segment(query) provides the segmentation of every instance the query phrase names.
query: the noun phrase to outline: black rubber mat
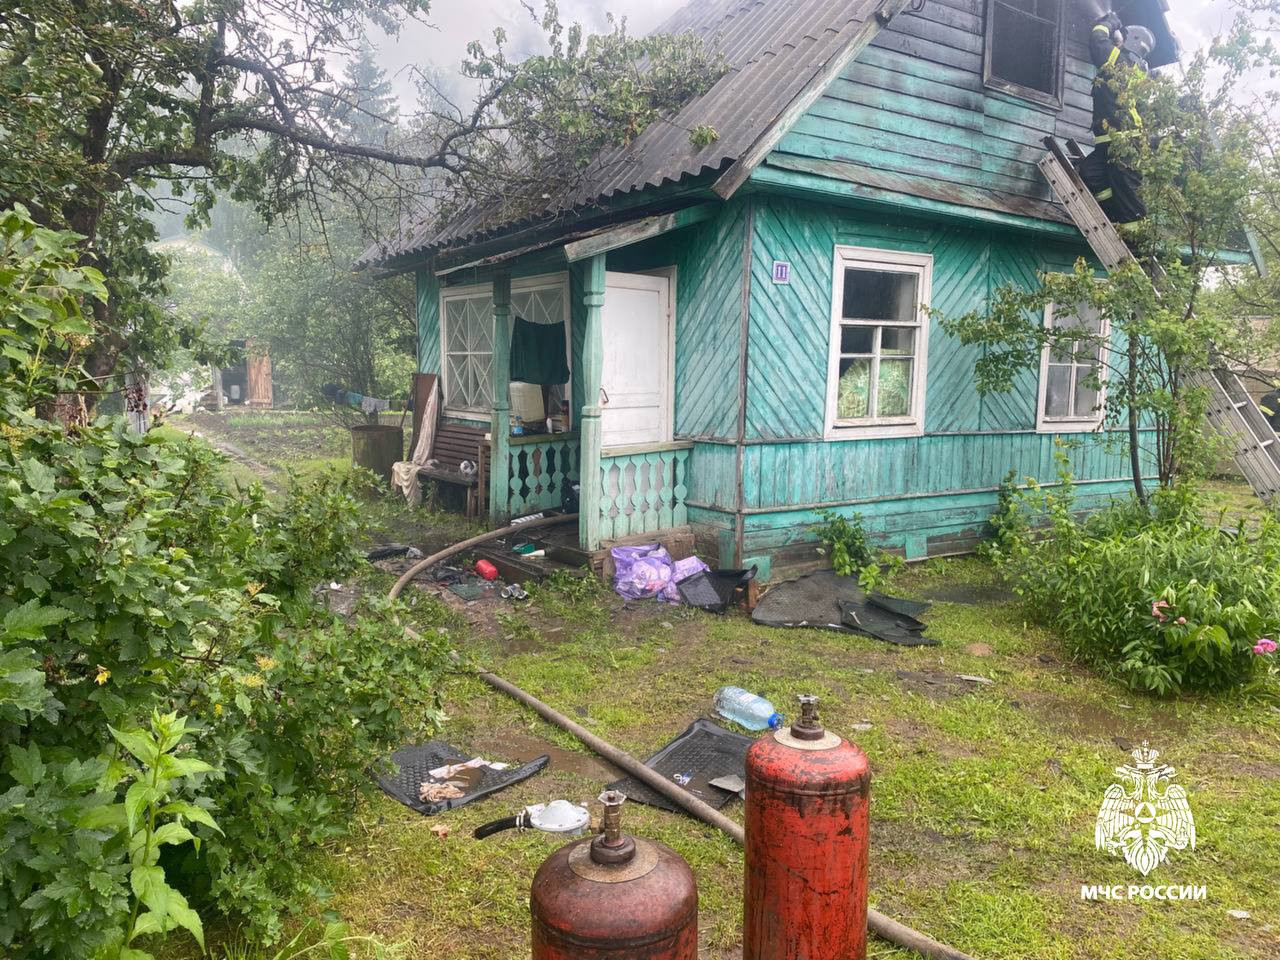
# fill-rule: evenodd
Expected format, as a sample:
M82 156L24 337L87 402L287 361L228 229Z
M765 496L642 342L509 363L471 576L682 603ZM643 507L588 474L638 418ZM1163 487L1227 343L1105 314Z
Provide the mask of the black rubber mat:
M425 803L419 800L421 783L432 780L427 772L445 765L470 760L474 754L465 754L454 747L440 741L430 741L426 744L405 746L395 751L391 758L398 768L395 772L378 777L377 780L384 792L405 805L425 815L434 815L490 795L528 778L546 768L550 762L550 757L543 755L524 765L500 770L484 767L478 768L467 779L473 779L460 797L433 803Z
M936 645L938 641L923 634L927 626L914 616L927 610L929 605L878 594L867 595L853 577L841 577L831 570L824 570L772 587L761 599L752 615L754 622L775 627L807 627L863 634L900 645Z
M722 808L738 794L710 786L709 781L731 775L745 778L745 757L754 739L731 731L705 719L698 719L681 734L647 760L646 765L716 809ZM674 803L637 780L628 777L611 784L609 788L622 791L629 799L674 812L681 811Z

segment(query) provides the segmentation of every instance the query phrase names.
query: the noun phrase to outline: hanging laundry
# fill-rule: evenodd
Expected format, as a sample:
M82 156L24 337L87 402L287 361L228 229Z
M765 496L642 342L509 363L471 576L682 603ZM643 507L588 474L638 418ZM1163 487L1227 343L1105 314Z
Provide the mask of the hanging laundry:
M565 325L563 321L546 324L533 323L517 316L514 321L512 332L510 374L510 380L547 386L569 383L570 373L566 358Z

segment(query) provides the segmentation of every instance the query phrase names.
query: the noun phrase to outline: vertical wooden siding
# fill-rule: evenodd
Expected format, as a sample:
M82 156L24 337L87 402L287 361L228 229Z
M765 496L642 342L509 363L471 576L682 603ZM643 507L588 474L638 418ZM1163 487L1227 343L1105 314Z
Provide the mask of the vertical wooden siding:
M984 309L999 285L1035 285L1037 269L1066 270L1086 250L1012 234L906 218L891 222L871 214L801 201L758 198L753 243L747 410L747 441L743 465L746 554L793 548L810 540L815 508L828 504L867 515L869 528L917 556L937 537L974 536L995 504L995 487L1010 470L1051 483L1057 478L1056 436L1035 432L1039 370L1026 371L1011 394L979 396L973 377L978 348L962 346L934 321L930 325L925 406L925 437L823 441L834 250L836 244L927 253L934 257L932 305L949 315ZM1076 434L1064 439L1073 475L1083 482L1082 499L1125 494L1130 466L1121 437ZM695 463L690 502L699 505L733 507L731 451L726 447L727 470L701 475L702 463L712 464L710 453ZM770 278L773 260L791 261L791 284L774 286Z
M1048 187L1035 167L1043 136L1050 134L1089 142L1092 68L1087 49L1089 24L1072 0L1068 0L1066 63L1063 79L1063 107L1059 109L986 88L982 82L986 0L931 0L920 12L901 15L884 30L779 144L777 154L838 161L918 178L933 187L948 184L989 189L1016 196L1050 199Z
M677 438L737 439L739 350L742 297L745 204L733 201L715 219L609 254L609 270L632 272L675 266L677 271L674 430Z
M1086 250L1016 235L906 218L891 223L880 217L798 201L772 200L757 202L754 237L747 409L747 439L823 439L834 247L846 245L933 255L932 305L949 316L985 309L996 289L1004 285L1035 286L1037 270L1065 270ZM924 432L935 434L1035 429L1038 370L1025 373L1012 393L980 396L972 382L980 348L961 345L935 321L930 322ZM773 260L786 260L792 264L790 285L775 285L770 281Z
M416 297L418 344L417 359L417 370L421 373L440 373L440 349L439 284L432 271L426 268L420 268L416 273Z

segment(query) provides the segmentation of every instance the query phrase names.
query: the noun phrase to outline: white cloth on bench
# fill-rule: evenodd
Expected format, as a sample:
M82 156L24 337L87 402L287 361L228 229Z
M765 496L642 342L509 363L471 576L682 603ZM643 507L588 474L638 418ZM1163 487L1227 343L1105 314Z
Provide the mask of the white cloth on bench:
M392 467L392 487L402 492L410 506L416 508L422 504L422 494L418 471L428 462L435 435L439 411L439 378L434 383L427 399L420 426L418 439L409 461L396 462Z

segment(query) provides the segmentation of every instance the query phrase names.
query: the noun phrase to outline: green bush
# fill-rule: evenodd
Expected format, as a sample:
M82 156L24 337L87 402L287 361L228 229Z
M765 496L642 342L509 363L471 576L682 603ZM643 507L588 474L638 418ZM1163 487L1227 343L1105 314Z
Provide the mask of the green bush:
M441 716L432 688L447 660L443 647L413 645L377 605L344 624L325 612L312 593L317 585L350 574L357 563L358 506L352 477L294 480L280 501L269 500L262 488L227 489L220 458L202 443L164 433L136 434L108 417L71 431L34 415L40 401L76 384L76 351L89 340L78 297L99 295L90 276L71 268L69 242L16 214L0 214L0 307L5 311L0 362L0 625L0 953L7 957L130 957L128 939L197 924L177 906L163 918L145 921L136 904L162 899L157 872L197 910L225 912L259 942L279 935L282 916L318 892L306 853L343 829L359 791L370 788L369 769L403 740L433 727ZM135 817L112 819L94 811L144 803L127 755L146 763L134 733L151 717L153 735L204 762L163 778L166 812L160 814L167 840L141 855Z
M872 547L864 528L861 516L857 514L848 517L831 510L825 510L818 513L824 521L813 528L822 546L818 551L829 557L834 571L841 576L856 576L864 590L873 590L882 585L905 564L903 559Z
M1135 688L1164 696L1186 690L1224 690L1247 682L1260 670L1273 668L1268 639L1280 633L1280 523L1268 516L1256 529L1225 529L1203 522L1200 502L1185 489L1161 493L1152 513L1132 501L1119 502L1081 519L1077 514L1071 479L1067 476L1056 493L1036 486L1008 497L994 523L998 536L986 550L1028 604L1034 617L1058 631L1076 655Z

